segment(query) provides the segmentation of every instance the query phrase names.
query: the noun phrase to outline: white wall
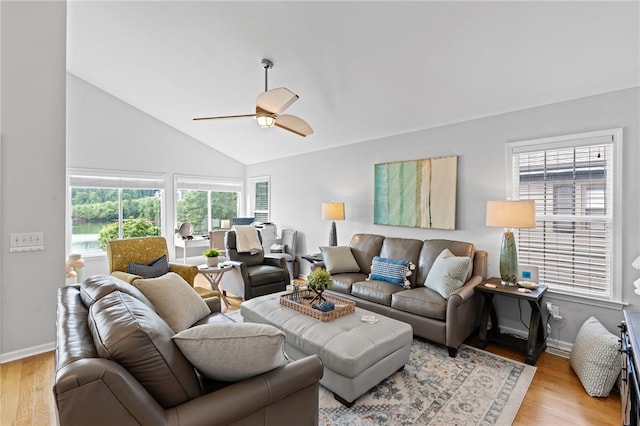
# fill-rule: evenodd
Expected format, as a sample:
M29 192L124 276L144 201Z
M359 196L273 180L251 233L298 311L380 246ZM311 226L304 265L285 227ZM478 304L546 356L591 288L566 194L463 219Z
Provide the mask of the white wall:
M166 174L168 186L165 197L167 215L164 219L166 234L169 244L173 238L173 230L177 225L173 210L174 201L173 184L175 174L244 179L245 168L242 164L165 124L68 72L67 77L67 167L74 168L102 169ZM87 259L87 274L108 273L106 258L102 256Z
M53 348L55 333L56 290L64 281L65 133L66 7L66 3L54 1L32 2L3 2L1 4L1 94L0 147L2 151L0 169L1 197L0 258L0 362L8 357L20 357L26 348L37 351ZM9 253L10 233L44 231L45 251L18 253Z
M639 133L639 88L634 88L465 122L293 157L247 166L247 177L270 174L272 187L272 218L280 227L291 227L300 230L299 253L318 252L318 246L328 244L329 223L320 219L320 203L333 200L345 202L346 221L337 222L338 244L347 244L353 233L364 232L421 239L444 238L473 242L478 248L489 250L489 271L492 276L498 275L501 229L485 227L485 212L486 200L505 198L505 143L622 126L624 133L623 224L624 236L622 258L623 301L635 305L640 302L640 297L633 293L632 282L639 274L629 265L640 253L639 167L640 160ZM373 165L378 163L434 157L447 155L458 155L457 222L456 230L452 231L373 225ZM565 320L552 322L552 337L562 346L572 343L580 326L589 315L596 315L613 333L622 317L620 310L578 304L549 295L544 298L559 304ZM517 307L512 300L498 300L498 312L501 326L523 332ZM523 318L528 318L528 306L523 306ZM308 264L302 260L303 273L308 270Z

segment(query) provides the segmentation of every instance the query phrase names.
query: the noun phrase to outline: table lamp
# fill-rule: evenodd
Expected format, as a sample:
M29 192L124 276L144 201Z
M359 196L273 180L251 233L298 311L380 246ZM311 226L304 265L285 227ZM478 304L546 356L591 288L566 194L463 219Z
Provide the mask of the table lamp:
M329 246L337 246L337 236L336 229L335 220L345 220L344 206L344 202L331 202L329 203L322 203L322 219L328 220L332 221L331 227L329 235Z
M515 285L517 281L518 271L518 264L516 243L512 229L535 228L536 224L535 219L535 204L533 200L509 200L505 201L488 201L486 209L486 225L488 226L505 228L503 236L500 257L500 273L502 283L508 285Z

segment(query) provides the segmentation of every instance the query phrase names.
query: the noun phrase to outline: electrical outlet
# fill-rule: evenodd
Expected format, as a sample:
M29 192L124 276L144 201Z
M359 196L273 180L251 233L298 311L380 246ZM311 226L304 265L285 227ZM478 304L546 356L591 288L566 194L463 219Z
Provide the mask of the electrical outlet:
M563 318L560 314L560 307L549 302L547 302L547 309L549 314L555 319L559 320Z

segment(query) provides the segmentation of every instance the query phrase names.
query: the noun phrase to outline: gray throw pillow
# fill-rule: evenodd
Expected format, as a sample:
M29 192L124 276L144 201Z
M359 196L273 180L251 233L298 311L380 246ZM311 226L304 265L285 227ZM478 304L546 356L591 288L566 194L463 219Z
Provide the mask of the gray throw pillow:
M608 396L621 370L621 364L618 351L619 347L618 337L607 330L593 315L581 327L575 340L570 356L570 365L580 380L587 393L591 396L604 397Z
M331 274L354 272L360 272L360 268L351 251L351 248L347 246L332 246L330 247L320 247L323 258L325 269Z
M436 259L425 281L425 286L439 293L443 298L448 299L451 293L464 285L471 263L470 257L456 257L449 249L444 249Z
M170 269L166 255L164 255L147 265L140 264L132 262L128 262L128 273L141 276L143 278L154 278L159 277L169 272Z
M270 325L249 323L217 323L200 325L183 331L175 335L173 339L184 355L196 368L201 374L210 379L225 381L239 381L263 373L284 365L288 362L283 349L285 338L285 333L277 328Z
M180 332L211 313L210 309L204 301L192 287L179 275L173 272L170 272L160 277L147 279L138 279L133 283L151 302L159 315L170 327L176 333Z

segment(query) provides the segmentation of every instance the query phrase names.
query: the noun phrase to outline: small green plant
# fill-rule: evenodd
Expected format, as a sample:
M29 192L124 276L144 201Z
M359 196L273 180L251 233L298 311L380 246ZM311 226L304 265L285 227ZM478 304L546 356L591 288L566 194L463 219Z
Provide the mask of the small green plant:
M202 254L206 257L216 257L220 256L220 252L216 249L215 248L211 248L207 250L205 250Z
M330 273L324 269L320 268L315 268L307 277L307 284L308 288L322 292L333 284Z

